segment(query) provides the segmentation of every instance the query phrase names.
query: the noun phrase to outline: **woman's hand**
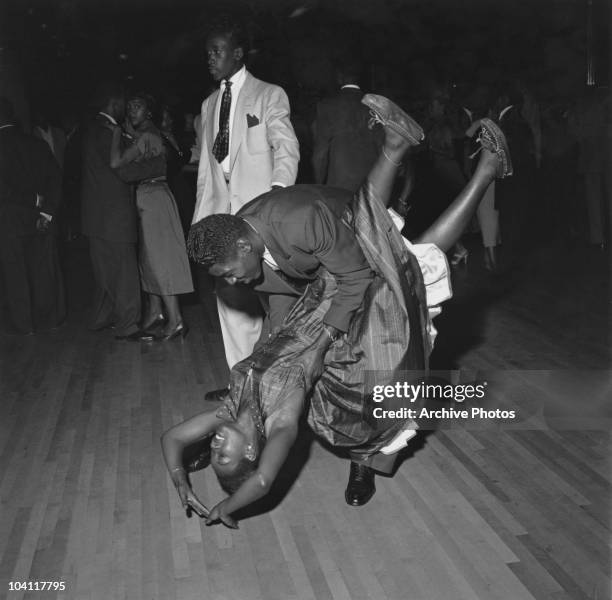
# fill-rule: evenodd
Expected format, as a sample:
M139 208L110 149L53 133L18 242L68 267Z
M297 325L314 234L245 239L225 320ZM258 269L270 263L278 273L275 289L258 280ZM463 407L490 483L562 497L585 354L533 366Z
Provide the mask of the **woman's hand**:
M123 127L124 131L132 138L136 138L138 135L129 118L124 119Z
M210 525L220 521L229 528L235 529L239 528L236 520L231 517L226 511L227 499L226 499L216 505L210 512L206 520L206 525Z
M184 473L183 472L182 476L174 481L177 492L183 506L187 511L192 510L202 518L208 517L209 513L208 509L202 504L193 491Z

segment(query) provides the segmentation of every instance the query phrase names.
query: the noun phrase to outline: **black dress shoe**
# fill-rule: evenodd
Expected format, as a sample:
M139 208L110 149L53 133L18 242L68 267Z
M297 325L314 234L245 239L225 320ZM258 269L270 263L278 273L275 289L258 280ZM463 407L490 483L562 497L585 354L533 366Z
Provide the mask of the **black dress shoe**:
M139 330L127 335L119 335L115 336L115 339L118 340L138 342L152 342L154 339L154 335L150 333L144 332Z
M204 397L204 400L210 402L218 402L223 401L229 392L229 389L226 387L215 390L207 392Z
M360 506L366 504L372 497L376 490L374 481L375 475L374 470L367 466L355 462L351 462L349 479L345 493L345 498L348 505L355 506Z

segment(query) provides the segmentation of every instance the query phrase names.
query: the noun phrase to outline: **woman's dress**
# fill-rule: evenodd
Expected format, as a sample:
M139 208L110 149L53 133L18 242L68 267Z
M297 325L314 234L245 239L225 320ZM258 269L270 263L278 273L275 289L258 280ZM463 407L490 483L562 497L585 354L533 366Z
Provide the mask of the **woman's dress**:
M136 204L139 216L139 268L142 290L148 293L159 295L174 295L188 293L194 290L186 249L185 240L176 203L166 181L166 156L162 154L134 162L121 169L123 178L127 173L131 173L130 180L137 181Z

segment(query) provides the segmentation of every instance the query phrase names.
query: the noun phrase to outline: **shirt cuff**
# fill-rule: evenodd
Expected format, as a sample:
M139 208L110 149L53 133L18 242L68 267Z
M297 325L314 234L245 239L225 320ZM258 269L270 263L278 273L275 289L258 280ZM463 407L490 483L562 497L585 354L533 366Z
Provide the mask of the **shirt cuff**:
M271 183L271 187L277 186L280 187L286 187L286 184L281 182L274 181Z
M40 215L46 219L46 220L50 222L53 220L53 216L43 212L40 212Z

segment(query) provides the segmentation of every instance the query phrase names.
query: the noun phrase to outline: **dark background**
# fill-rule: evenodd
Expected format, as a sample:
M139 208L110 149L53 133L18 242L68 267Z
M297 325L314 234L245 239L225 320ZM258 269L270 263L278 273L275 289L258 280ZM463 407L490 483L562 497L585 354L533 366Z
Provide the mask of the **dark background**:
M23 120L28 122L31 103L42 102L57 115L82 109L96 81L109 74L121 76L135 87L146 87L169 102L194 113L212 85L204 59L204 42L207 25L218 12L234 12L247 24L252 44L248 67L260 78L283 85L290 95L293 112L299 114L333 86L333 61L347 53L357 55L364 62L364 86L379 93L387 93L409 104L441 84L454 84L459 91L479 83L492 83L506 76L522 80L543 103L557 97L570 98L582 93L586 84L588 48L592 51L596 85L608 86L610 63L610 3L606 0L594 0L590 12L587 0L303 0L265 0L212 2L207 0L71 0L41 1L3 0L0 24L0 56L2 93L15 100ZM588 26L589 12L592 16L592 28Z

